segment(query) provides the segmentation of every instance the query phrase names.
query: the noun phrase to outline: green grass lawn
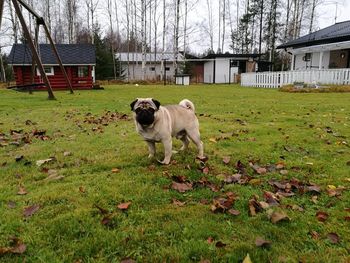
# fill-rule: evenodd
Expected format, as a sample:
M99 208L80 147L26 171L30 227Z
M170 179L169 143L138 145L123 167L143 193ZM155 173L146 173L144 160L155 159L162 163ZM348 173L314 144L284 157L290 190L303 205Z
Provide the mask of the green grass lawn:
M242 262L248 253L253 262L350 262L350 147L350 94L331 93L323 94L292 94L269 89L256 89L225 85L171 86L124 86L106 86L105 90L66 92L55 92L57 101L48 101L46 92L39 92L32 95L6 90L0 91L0 262L119 262L128 258L140 262ZM176 104L185 97L194 102L199 120L202 139L208 160L205 164L195 159L196 149L191 142L189 152L174 154L171 166L161 166L154 160L147 159L147 147L135 130L129 105L136 97L155 97L163 104ZM193 188L183 193L172 189L172 181L185 181ZM269 217L275 212L284 213L290 219L272 223ZM219 196L230 202L212 213L212 205L220 203ZM230 184L227 179L238 172L243 180ZM255 240L259 237L271 242L269 246L257 246ZM127 210L121 210L116 206L125 202L132 202ZM35 163L51 157L56 159L40 166ZM157 159L163 158L162 145L158 144ZM232 215L227 211L232 208L239 211L240 215ZM252 205L255 201L256 215L251 215ZM179 141L174 140L174 149L181 146ZM228 192L234 192L234 199L226 197ZM282 197L283 193L294 193L289 197Z

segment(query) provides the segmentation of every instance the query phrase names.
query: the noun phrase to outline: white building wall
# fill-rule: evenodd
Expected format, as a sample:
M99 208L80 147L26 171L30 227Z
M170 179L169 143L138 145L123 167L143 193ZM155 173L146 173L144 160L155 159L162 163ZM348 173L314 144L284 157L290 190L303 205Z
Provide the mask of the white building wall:
M295 59L294 63L295 65L294 70L302 70L319 69L320 52L313 52L311 56L311 60L309 61L304 61L303 58L305 55L305 53L300 54L296 54L294 59ZM322 58L321 69L328 69L330 56L330 51L324 51L323 54Z
M204 64L204 83L213 83L213 67L214 63L213 61L209 61L205 63Z
M217 58L216 61L215 83L229 83L229 59L223 59Z
M129 68L130 78L128 78L128 73L127 64L123 64L123 66L122 66L124 70L125 80L142 80L143 76L142 65L141 63L137 64L129 63ZM157 80L162 79L161 76L162 73L160 64L153 65L151 64L146 64L145 69L145 80ZM174 69L173 64L169 64L165 65L170 69L166 71L166 75L167 79L173 79L175 73ZM155 71L151 70L151 68L155 68Z

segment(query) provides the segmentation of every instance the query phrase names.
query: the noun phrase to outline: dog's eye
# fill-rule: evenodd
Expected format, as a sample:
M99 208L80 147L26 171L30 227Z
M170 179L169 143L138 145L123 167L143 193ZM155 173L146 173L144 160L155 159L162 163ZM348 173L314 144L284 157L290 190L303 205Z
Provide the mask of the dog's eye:
M142 109L139 108L135 109L135 113L139 113L141 110Z

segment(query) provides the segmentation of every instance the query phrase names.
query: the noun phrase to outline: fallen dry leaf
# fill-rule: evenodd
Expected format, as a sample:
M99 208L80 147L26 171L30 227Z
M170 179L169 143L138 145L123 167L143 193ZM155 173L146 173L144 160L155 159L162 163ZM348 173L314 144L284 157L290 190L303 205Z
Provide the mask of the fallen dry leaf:
M329 233L327 236L331 243L336 244L340 242L340 237L335 233Z
M317 220L321 222L324 222L328 219L329 215L328 213L322 211L318 211L316 214Z
M40 167L41 166L44 164L50 163L56 161L56 158L54 157L50 157L50 158L42 160L40 160L36 161L36 165Z
M273 224L276 224L283 221L290 221L290 218L283 212L279 212L275 211L270 215L270 219Z
M225 164L229 164L231 159L229 156L225 156L224 158L223 156L223 163Z
M123 210L123 211L128 209L131 204L131 202L126 202L124 203L120 203L117 207L118 209Z
M218 248L222 248L226 246L226 244L221 241L217 241L219 242L216 242L215 246Z
M185 192L193 189L191 183L178 183L173 181L171 187L172 189L177 191L183 193Z
M208 237L207 242L209 244L210 244L214 242L214 238L212 237Z
M20 185L19 188L18 193L17 191L17 195L24 195L28 194L28 193L24 186Z
M313 239L318 240L319 239L319 235L316 231L312 230L311 232L310 230L310 234Z
M258 247L269 247L271 245L271 241L264 240L262 237L257 237L255 241L255 245Z
M26 207L23 212L23 215L26 217L30 217L40 209L40 205L31 205L33 206Z
M186 203L187 202L182 202L174 198L172 200L172 204L173 204L180 207L184 206Z
M11 246L9 247L0 247L0 256L7 254L23 254L26 250L27 247L26 246L21 240L16 237L12 237L11 240Z
M120 169L116 168L112 168L111 171L112 173L116 173L120 172Z
M229 209L227 212L232 215L236 216L240 215L240 211L233 209Z

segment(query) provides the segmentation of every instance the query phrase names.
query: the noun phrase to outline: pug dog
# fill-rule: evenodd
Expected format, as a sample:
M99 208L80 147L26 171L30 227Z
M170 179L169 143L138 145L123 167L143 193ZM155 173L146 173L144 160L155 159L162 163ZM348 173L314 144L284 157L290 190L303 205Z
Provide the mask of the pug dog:
M182 100L178 105L173 105L161 106L160 102L152 98L138 98L130 104L134 119L137 132L141 135L148 145L149 153L149 158L153 158L156 152L155 143L161 142L164 146L164 160L159 162L163 164L169 164L172 156L172 137L175 137L181 140L183 145L180 150L183 151L187 149L191 139L198 149L198 158L204 158L203 148L203 144L200 138L199 123L195 113L195 108L193 103L187 99Z

